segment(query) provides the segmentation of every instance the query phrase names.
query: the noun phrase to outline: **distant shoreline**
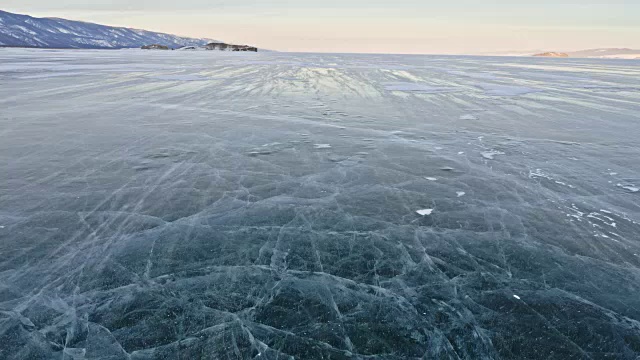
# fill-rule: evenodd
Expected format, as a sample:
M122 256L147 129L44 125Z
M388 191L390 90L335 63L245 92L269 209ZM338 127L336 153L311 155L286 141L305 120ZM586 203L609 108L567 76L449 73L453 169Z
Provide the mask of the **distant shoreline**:
M33 46L11 45L0 45L0 48L17 48L34 49L38 49L61 50L112 50L135 49L139 49L134 47L128 48L130 47L114 48L103 47L97 48L99 47L93 48L82 48L60 47L49 47Z
M549 57L530 55L511 55L471 54L413 54L391 53L342 53L338 52L334 53L320 52L301 52L269 51L261 50L262 53L266 52L270 53L274 52L284 54L282 53L301 54L323 54L346 55L393 55L397 56L401 55L408 56L436 56L459 57L483 57L516 58L533 58L543 60L548 60L552 61L557 60L618 60L636 61L640 60L640 57L635 58L613 57ZM97 48L73 48L51 47L23 46L9 45L0 45L0 48L34 49L51 50L76 50L80 51L103 50L115 51L120 50L142 50L137 47L107 48L108 47ZM235 52L233 51L212 51L215 52Z

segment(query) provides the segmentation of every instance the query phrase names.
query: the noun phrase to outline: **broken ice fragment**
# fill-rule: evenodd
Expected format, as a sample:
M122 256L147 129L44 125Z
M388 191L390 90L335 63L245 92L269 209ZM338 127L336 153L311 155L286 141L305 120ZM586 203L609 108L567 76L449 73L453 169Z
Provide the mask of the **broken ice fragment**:
M275 151L267 149L260 149L252 151L251 151L246 154L249 156L254 157L262 155L270 155L274 153Z
M492 150L491 151L483 152L480 154L485 158L491 160L493 160L495 156L500 155L504 155L505 153L503 152Z
M640 191L640 188L634 185L626 184L617 184L617 186L630 192L635 193Z
M333 155L328 157L328 160L332 162L342 162L350 159L348 158L350 157L342 156Z
M435 209L421 209L423 210L419 210L415 211L420 215L423 216L427 216L432 214L434 210Z

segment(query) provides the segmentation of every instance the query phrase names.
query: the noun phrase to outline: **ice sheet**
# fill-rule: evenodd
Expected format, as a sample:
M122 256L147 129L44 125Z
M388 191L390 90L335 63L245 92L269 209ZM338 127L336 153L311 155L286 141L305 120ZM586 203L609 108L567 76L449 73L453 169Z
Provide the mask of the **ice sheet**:
M640 192L634 191L640 183L640 95L636 89L640 72L636 62L622 60L323 54L107 51L0 49L0 359L598 359L636 359L640 342Z

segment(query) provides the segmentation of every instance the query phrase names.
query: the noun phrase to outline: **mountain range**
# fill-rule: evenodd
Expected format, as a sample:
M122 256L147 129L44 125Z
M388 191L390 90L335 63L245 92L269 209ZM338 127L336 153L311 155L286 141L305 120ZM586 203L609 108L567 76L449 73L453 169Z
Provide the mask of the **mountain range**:
M83 49L105 49L138 48L147 45L157 44L171 48L192 47L203 47L210 43L219 44L223 43L212 39L182 37L174 35L130 28L106 26L92 23L55 18L37 18L26 15L16 14L0 10L0 47L74 48ZM602 48L586 50L562 52L534 51L517 51L494 53L484 53L479 55L508 56L532 56L587 58L622 58L633 59L640 58L640 50L624 48Z
M211 39L202 39L183 37L168 34L128 28L107 26L92 23L55 18L37 18L26 15L14 14L0 10L0 47L30 47L53 48L104 49L136 48L151 44L160 44L173 48L177 48L185 46L202 46L215 41Z

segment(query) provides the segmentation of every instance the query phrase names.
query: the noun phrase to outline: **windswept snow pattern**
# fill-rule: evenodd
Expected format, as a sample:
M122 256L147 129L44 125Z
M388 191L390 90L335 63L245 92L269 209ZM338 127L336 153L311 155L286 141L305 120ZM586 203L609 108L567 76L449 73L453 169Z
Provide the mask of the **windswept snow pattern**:
M205 45L213 40L181 37L173 35L141 30L100 25L91 23L54 18L36 18L29 16L10 13L0 10L0 46L23 47L97 49L138 48L145 45L159 44L174 48Z
M640 102L638 62L622 60L250 53L0 49L0 359L637 359L640 354L640 192ZM603 92L590 86L620 89Z

